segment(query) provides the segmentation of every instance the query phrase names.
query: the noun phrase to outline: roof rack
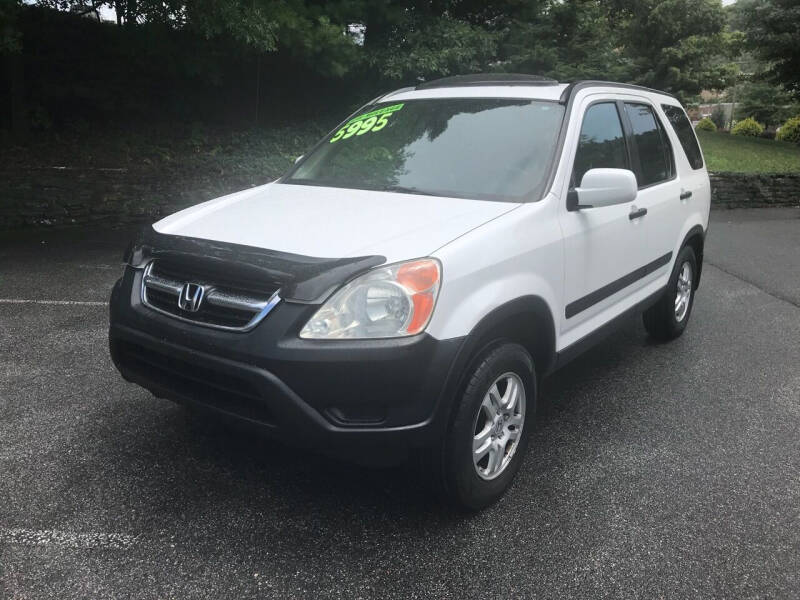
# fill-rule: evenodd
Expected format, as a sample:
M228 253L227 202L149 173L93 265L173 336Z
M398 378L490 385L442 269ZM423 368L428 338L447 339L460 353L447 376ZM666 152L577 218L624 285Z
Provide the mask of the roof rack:
M543 77L538 75L511 73L480 73L482 74L459 75L442 78L422 83L416 86L416 90L452 87L477 86L496 86L505 85L532 86L543 85L547 86L559 84L556 80Z
M618 87L627 89L631 89L664 95L669 97L676 98L673 94L659 90L633 84L603 81L601 80L580 80L569 83L563 91L560 98L560 102L564 104L568 103L573 94L580 89L587 87L597 86L610 87Z

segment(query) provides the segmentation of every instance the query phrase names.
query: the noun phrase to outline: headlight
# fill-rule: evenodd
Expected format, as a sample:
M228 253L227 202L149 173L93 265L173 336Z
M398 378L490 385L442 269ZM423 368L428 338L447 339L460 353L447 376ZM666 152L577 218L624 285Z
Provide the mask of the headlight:
M300 338L317 339L386 338L410 336L422 332L428 324L433 311L441 280L441 267L437 259L420 259L374 269L350 282L332 296L315 314L300 332Z

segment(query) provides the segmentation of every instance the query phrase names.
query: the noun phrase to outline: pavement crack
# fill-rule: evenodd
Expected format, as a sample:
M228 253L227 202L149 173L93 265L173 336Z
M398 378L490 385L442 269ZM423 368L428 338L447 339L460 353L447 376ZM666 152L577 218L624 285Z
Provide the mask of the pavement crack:
M779 293L768 290L762 287L755 282L746 278L739 274L706 260L704 260L704 265L713 267L730 276L735 278L756 288L762 292L774 298L787 303L797 308L800 308L800 304L792 298L783 295Z

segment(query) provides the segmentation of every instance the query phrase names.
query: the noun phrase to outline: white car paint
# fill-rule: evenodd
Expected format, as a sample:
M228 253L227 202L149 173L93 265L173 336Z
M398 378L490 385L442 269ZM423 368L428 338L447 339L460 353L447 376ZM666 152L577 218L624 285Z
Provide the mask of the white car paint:
M679 105L673 97L652 93L631 93L616 87L598 87L578 93L573 104L560 163L550 193L538 203L531 203L477 230L444 248L434 255L443 262L445 278L438 305L428 329L435 337L446 338L464 335L496 307L522 296L535 294L547 302L556 323L556 350L561 351L658 291L666 285L682 242L694 226L707 227L710 204L710 187L706 169L692 169L671 126L660 108L660 104ZM643 190L629 203L575 212L566 211L566 197L583 115L589 104L597 99L626 100L646 103L654 107L668 134L675 157L677 176L674 181ZM565 305L596 290L670 251L673 257L668 264L571 318L565 316ZM642 218L631 221L628 217L632 205L647 206L653 211ZM683 187L695 190L690 200L682 201L678 198Z
M575 92L557 165L548 193L540 201L518 204L273 183L199 205L163 219L154 226L158 232L249 245L311 256L346 257L373 254L385 256L388 263L427 256L437 257L442 263L442 283L437 304L426 332L440 340L468 335L481 319L503 304L524 296L539 296L550 309L555 324L556 351L565 349L654 293L665 287L684 238L694 226L707 227L711 190L705 166L692 170L674 131L661 109L661 104L680 106L673 97L654 92L599 84ZM584 112L597 99L641 102L652 106L667 133L675 159L676 178L637 192L637 197L627 203L574 212L566 209L566 198ZM566 85L513 85L399 91L383 97L381 101L444 97L516 97L558 100ZM565 306L671 252L670 262L569 318ZM631 220L628 215L635 206L649 209L647 216ZM694 192L688 201L678 198L686 189Z
M177 235L241 244L308 256L331 258L382 254L390 262L426 256L460 235L518 206L510 203L423 196L410 194L273 183L191 207L157 222L154 227L159 233Z

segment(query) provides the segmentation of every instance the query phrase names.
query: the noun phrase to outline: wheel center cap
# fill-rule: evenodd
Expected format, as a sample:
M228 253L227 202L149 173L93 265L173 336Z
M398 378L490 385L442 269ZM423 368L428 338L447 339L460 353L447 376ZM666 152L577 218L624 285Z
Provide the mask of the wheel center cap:
M498 419L494 422L493 429L493 434L498 437L502 435L503 431L503 427L504 423L502 417Z

